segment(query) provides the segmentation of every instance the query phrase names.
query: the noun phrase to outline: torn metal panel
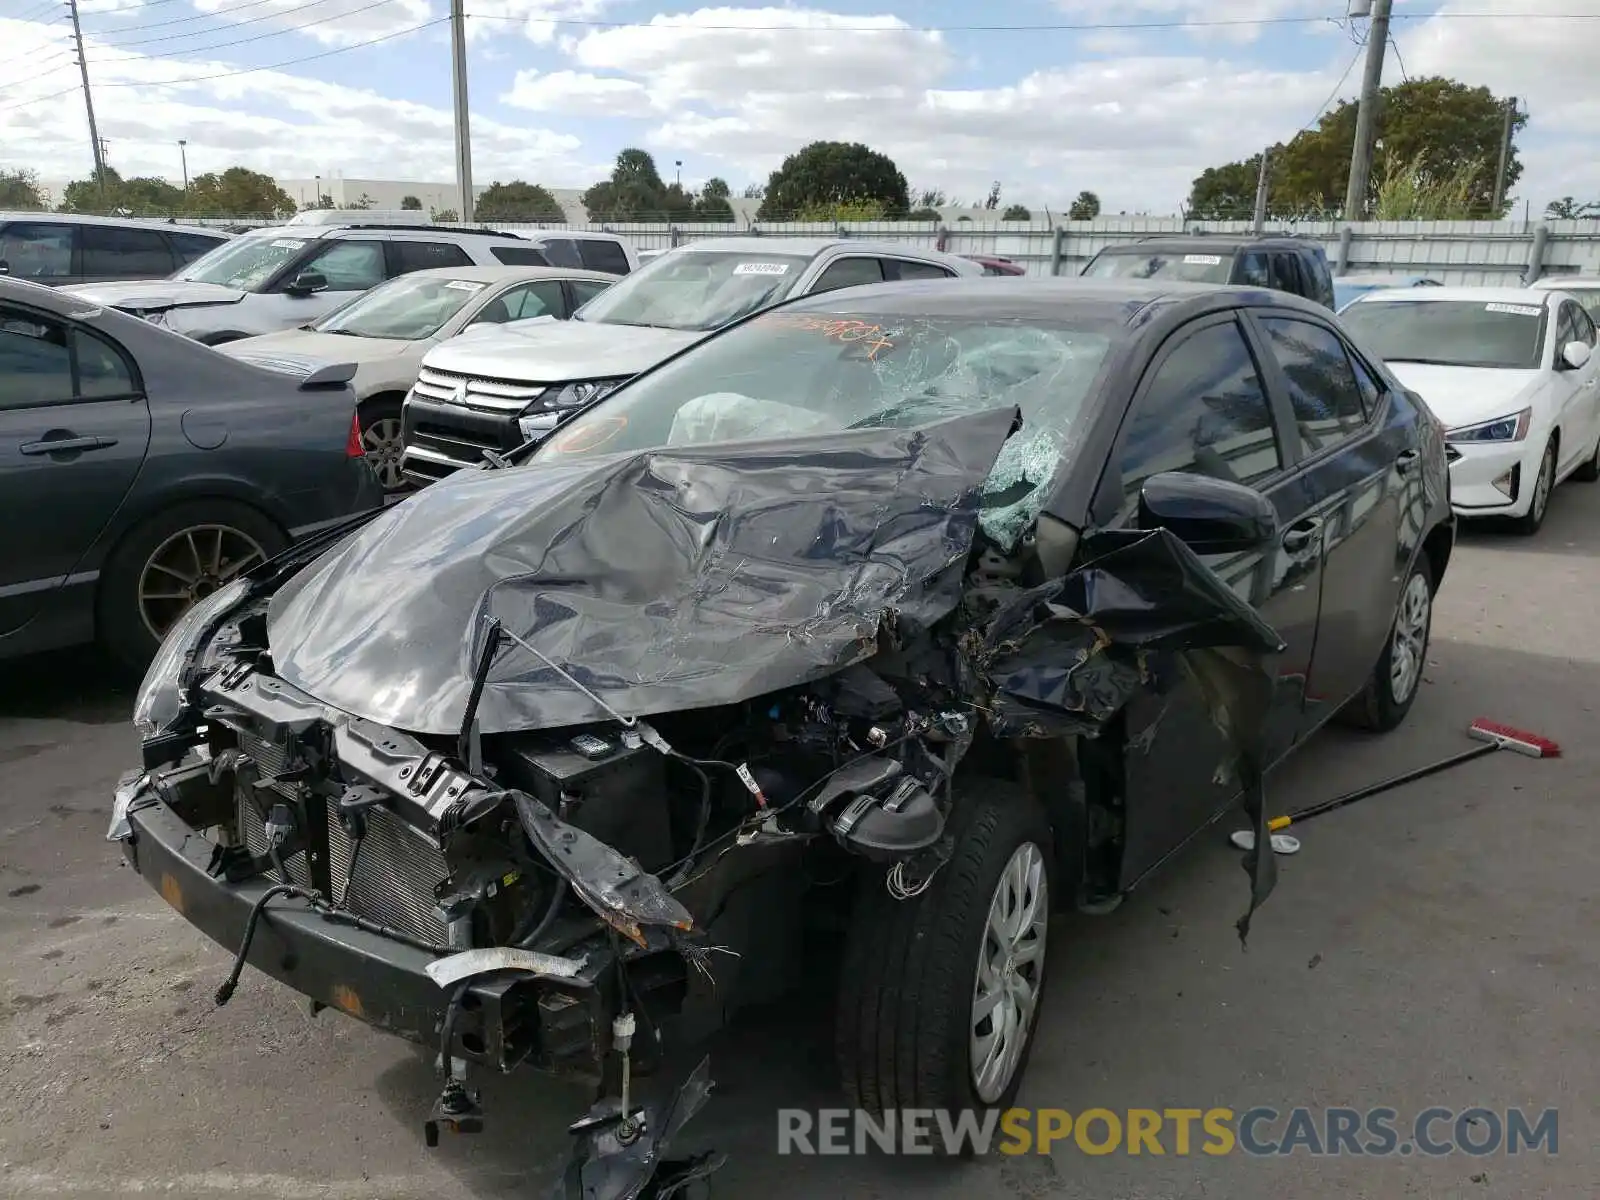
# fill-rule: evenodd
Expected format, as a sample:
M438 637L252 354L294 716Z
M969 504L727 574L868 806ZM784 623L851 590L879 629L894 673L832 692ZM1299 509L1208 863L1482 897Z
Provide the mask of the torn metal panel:
M958 605L965 563L977 530L981 488L1017 419L1016 409L998 409L913 428L874 428L769 441L662 449L452 476L395 506L290 580L272 599L268 621L274 663L281 677L327 704L414 733L455 733L465 708L487 615L495 617L622 714L639 716L739 702L822 677L874 652L881 627L927 628ZM512 645L491 669L478 712L483 734L554 727L605 719L609 713L520 646Z

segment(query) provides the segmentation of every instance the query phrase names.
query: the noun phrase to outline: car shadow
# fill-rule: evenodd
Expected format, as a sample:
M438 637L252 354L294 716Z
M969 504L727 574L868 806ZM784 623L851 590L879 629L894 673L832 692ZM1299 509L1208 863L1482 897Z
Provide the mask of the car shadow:
M114 663L101 651L91 646L47 652L0 662L0 719L65 720L85 724L113 724L129 721L139 680L130 672Z

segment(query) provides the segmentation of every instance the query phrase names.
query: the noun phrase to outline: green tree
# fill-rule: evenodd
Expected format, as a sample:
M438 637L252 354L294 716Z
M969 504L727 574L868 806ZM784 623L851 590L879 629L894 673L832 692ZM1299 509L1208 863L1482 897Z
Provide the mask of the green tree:
M422 203L419 197L409 194L402 197L400 208L405 211L421 211L423 207Z
M1092 220L1098 217L1101 211L1101 202L1097 194L1091 191L1085 190L1079 193L1069 208L1068 219L1073 220Z
M1489 90L1441 77L1427 77L1386 88L1381 91L1373 169L1362 215L1376 202L1381 181L1398 171L1413 174L1419 186L1428 187L1456 177L1463 163L1497 163L1508 101ZM1342 210L1354 142L1357 104L1346 100L1324 115L1315 127L1301 132L1287 143L1269 148L1267 215L1278 218ZM1246 219L1253 213L1260 155L1207 170L1193 181L1188 208L1190 217L1205 219ZM1477 174L1469 190L1467 208L1473 218L1504 217L1510 203L1494 211L1495 182L1493 165ZM1523 172L1515 140L1528 118L1520 112L1513 117L1513 138L1504 188L1507 196Z
M693 219L694 199L678 185L665 185L651 155L642 149L627 148L618 153L611 177L593 185L583 193L582 202L591 220Z
M881 201L870 200L818 201L799 210L791 219L806 222L856 222L877 221L886 219L885 207Z
M1572 220L1593 217L1600 217L1600 201L1584 203L1577 201L1573 196L1565 196L1548 204L1545 211L1545 217L1555 220Z
M817 141L788 156L771 175L757 217L762 220L785 220L816 206L834 206L857 203L875 203L881 206L885 219L901 219L910 209L907 181L891 159L859 143Z
M712 222L732 222L737 219L730 203L731 192L728 183L719 177L709 179L693 202L693 213L697 220Z
M933 207L919 207L909 212L904 219L909 221L936 222L942 220L942 216L938 209Z
M195 215L222 217L269 216L289 215L296 211L295 201L268 176L242 167L232 167L220 173L205 173L192 180L190 188L189 211Z
M430 209L430 219L437 223L445 224L454 223L460 219L456 210L452 208Z
M1005 221L1028 221L1032 219L1031 211L1025 206L1018 204L1013 204L1006 208L1001 219Z
M49 207L39 187L37 173L27 169L0 170L0 209L18 211L42 211Z
M58 211L65 213L90 214L108 214L116 210L123 182L115 168L107 167L91 173L87 178L70 182L66 185Z
M186 212L187 196L182 188L158 177L135 177L122 181L116 202L117 210L143 216L174 215Z
M948 205L947 195L942 189L932 188L922 188L915 191L913 202L917 209L941 209Z
M545 187L518 180L503 184L497 181L491 184L476 201L475 210L476 219L486 221L535 222L566 223L566 214L557 200Z

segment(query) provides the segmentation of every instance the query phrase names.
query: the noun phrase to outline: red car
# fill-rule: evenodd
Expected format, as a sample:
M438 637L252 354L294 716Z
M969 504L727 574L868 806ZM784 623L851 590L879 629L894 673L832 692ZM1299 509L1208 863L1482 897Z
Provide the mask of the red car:
M970 255L961 256L983 265L985 276L1022 276L1027 274L1025 267L1007 258Z

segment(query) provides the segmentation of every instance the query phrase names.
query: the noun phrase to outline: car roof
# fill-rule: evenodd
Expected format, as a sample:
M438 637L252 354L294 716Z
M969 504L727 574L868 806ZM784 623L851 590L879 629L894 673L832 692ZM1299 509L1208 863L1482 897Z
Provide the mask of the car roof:
M23 221L63 224L98 225L122 227L148 228L213 236L221 240L231 240L232 235L223 230L183 221L153 218L102 216L87 214L63 213L40 211L18 211L0 210L0 222Z
M575 230L557 227L553 228L521 229L510 231L528 240L536 240L548 238L568 238L580 240L602 240L620 242L626 241L621 236L613 233L601 231Z
M1400 284L1406 281L1420 281L1432 278L1424 274L1402 273L1375 273L1352 273L1334 278L1334 284L1374 285L1389 284Z
M1556 275L1543 277L1528 286L1532 289L1543 290L1590 290L1600 288L1600 276L1586 275Z
M785 255L813 257L831 248L842 247L861 252L902 256L910 255L935 259L945 259L958 257L938 250L856 238L732 236L697 240L676 248L717 253L743 253Z
M572 279L593 281L614 282L618 277L601 271L537 265L517 265L473 266L426 268L393 278L398 279L417 277L451 279L487 283L526 279Z
M462 238L484 238L498 243L511 240L526 241L522 234L510 231L485 228L470 228L431 224L416 224L381 222L366 222L353 218L343 223L294 225L290 224L264 225L236 235L241 238L279 237L310 241L348 232L370 233L380 238L388 236L421 235L434 238L444 235Z
M1530 306L1527 287L1485 287L1457 286L1455 287L1399 288L1384 289L1365 293L1351 303L1369 304L1384 300L1427 303L1437 302L1498 303ZM1540 297L1538 303L1547 303L1546 298Z
M1320 243L1308 238L1280 236L1228 235L1189 235L1173 234L1150 236L1106 246L1099 253L1122 252L1133 252L1154 247L1197 252L1220 249L1236 250L1247 247L1277 248L1286 250L1299 249L1322 249Z

